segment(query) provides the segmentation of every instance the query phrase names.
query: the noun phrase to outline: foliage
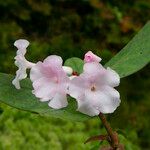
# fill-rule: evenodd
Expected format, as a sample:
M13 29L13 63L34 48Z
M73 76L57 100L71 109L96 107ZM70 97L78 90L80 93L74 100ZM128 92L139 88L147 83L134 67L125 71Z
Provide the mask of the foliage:
M117 71L120 76L120 77L124 77L129 75L139 70L149 63L150 61L150 57L146 57L149 55L150 51L150 22L144 26L144 27L127 45L114 57L106 64L106 66L110 66L113 69Z
M91 130L94 126L97 130L98 128L96 119L92 121L92 126L90 126L88 121L86 124L82 123L77 123L69 121L64 121L60 119L56 119L47 117L45 117L30 113L21 111L14 109L11 108L1 104L2 109L6 109L5 110L1 116L0 114L0 123L1 121L0 128L0 149L3 150L7 149L8 150L21 150L19 149L26 150L32 150L34 149L39 150L44 149L49 150L53 149L54 150L60 150L64 149L69 150L74 150L74 147L78 147L79 150L83 150L85 148L90 150L91 145L85 145L83 144L85 139L92 134L93 131ZM92 131L91 132L87 132L86 133L87 129ZM10 115L10 111L11 113L11 118Z
M45 117L34 114L27 112L20 111L10 107L4 105L4 104L0 104L1 108L5 110L1 116L0 114L0 123L1 121L0 128L0 149L5 150L5 149L10 150L21 150L19 149L26 150L32 150L34 149L39 150L44 149L49 150L53 149L54 150L63 150L61 149L70 150L74 150L77 148L80 150L86 149L87 150L98 150L95 148L98 148L100 144L96 143L93 146L93 143L86 144L83 144L87 137L89 137L95 134L97 134L97 131L101 132L99 133L104 133L105 131L102 127L99 131L99 125L100 123L98 119L93 119L89 121L83 122L77 122L77 123L69 121L65 121L61 119L57 119L48 117ZM129 134L128 132L127 137L122 136L124 135L119 135L119 139L120 139L122 143L126 145L126 150L138 150L138 147L131 143L132 139L131 141L127 140L129 136L133 136L133 133ZM107 144L109 143L102 143L102 145ZM11 113L11 118L10 115L10 111Z

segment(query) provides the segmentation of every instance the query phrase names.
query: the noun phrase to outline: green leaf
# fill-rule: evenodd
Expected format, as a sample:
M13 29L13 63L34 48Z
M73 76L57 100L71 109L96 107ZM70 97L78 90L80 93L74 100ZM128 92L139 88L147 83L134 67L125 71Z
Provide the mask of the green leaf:
M72 57L72 58L67 59L64 64L66 66L70 66L68 67L74 68L72 69L78 73L82 73L83 69L84 61L83 63L83 59L82 61L81 59L76 57Z
M108 67L108 66L115 70L117 72L118 72L121 78L132 74L136 72L142 68L147 64L150 62L150 26L150 22L148 22L141 30L126 46L115 56L107 63L106 64L105 66Z
M127 137L126 139L123 135L119 134L118 133L119 140L121 145L122 143L124 145L124 149L127 150L140 150L140 148L137 144L133 144L130 139L129 141Z
M49 108L47 102L40 102L38 98L37 98L32 94L32 90L31 81L28 79L22 81L21 86L22 88L19 90L15 89L11 82L12 82L13 76L2 73L0 73L0 101L15 108L23 110L28 111L42 115L50 116L59 118L64 119L75 121L84 121L90 118L86 115L79 113L81 112L76 111L77 106L76 105L76 101L73 99L69 97L68 98L69 104L67 108L57 110Z

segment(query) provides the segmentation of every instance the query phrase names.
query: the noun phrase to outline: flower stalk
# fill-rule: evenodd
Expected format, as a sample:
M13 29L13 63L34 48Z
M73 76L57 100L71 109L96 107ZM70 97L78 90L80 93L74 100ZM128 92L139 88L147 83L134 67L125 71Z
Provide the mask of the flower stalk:
M101 118L102 123L104 126L109 136L108 142L109 142L113 149L113 150L117 150L119 143L118 136L117 132L113 131L110 125L107 121L105 116L101 113L99 115L100 120Z

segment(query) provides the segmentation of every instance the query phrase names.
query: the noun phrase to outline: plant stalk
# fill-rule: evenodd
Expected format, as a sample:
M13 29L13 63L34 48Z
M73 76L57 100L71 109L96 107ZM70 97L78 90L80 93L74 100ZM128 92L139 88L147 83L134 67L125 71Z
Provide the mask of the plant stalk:
M100 112L99 117L101 120L110 138L109 142L113 149L113 150L117 150L119 143L118 136L117 132L114 132L111 127L109 123L107 121L105 116L101 113Z

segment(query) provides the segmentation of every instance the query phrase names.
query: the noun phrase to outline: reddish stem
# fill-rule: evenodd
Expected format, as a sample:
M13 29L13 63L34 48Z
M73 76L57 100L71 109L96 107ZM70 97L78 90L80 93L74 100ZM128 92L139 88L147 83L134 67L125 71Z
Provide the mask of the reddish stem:
M117 150L119 143L118 138L118 134L112 130L112 129L110 125L107 121L105 116L101 113L100 112L99 117L101 120L110 138L110 143L113 149L113 150Z

